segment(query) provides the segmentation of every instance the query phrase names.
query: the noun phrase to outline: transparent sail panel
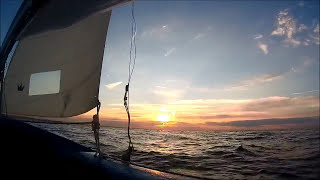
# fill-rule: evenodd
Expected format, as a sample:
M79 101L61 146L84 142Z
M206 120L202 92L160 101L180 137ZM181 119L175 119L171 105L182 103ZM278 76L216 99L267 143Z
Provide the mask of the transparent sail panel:
M60 89L60 79L61 71L59 70L60 71L43 72L39 73L35 73L30 76L29 92L29 96L35 95L39 95L52 94L59 93ZM24 86L21 83L20 88L22 91Z

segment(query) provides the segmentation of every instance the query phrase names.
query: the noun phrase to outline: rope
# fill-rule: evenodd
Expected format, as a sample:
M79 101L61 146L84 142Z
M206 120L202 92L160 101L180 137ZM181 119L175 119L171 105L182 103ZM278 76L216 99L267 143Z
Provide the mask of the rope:
M134 2L133 0L132 5L131 13L132 19L131 35L130 52L130 56L129 67L129 71L128 84L130 84L130 83L134 69L136 60L136 32L137 30L134 11ZM131 69L131 67L132 60L133 58L133 64ZM134 49L134 53L132 53L132 49Z
M97 107L97 114L93 116L92 126L94 127L94 135L96 143L96 153L95 155L99 154L99 157L101 157L100 144L99 136L100 136L99 130L100 128L99 117L99 113L101 105L100 101L98 99L98 103L96 107ZM96 119L97 121L97 122L95 121Z
M132 5L131 13L132 19L131 36L130 51L128 75L128 82L126 86L125 85L124 103L124 107L125 107L128 119L128 124L127 133L129 141L128 149L127 149L125 153L122 157L122 161L123 160L130 162L131 153L133 152L134 148L132 141L131 142L130 129L131 118L130 113L130 103L129 98L130 100L130 95L129 91L130 85L131 80L135 65L136 59L136 33L137 29L136 24L134 10L134 2L133 0Z
M99 113L101 105L100 101L98 100L97 111L97 115L99 119Z

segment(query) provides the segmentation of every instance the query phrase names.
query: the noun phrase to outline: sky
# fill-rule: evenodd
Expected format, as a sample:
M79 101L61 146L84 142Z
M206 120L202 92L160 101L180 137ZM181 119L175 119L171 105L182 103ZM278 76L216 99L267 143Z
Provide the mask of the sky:
M133 127L157 129L186 129L199 130L244 129L248 128L263 129L301 127L319 125L319 1L184 1L139 1L135 1L135 17L137 25L136 41L137 51L136 65L130 86L130 109ZM126 127L127 118L123 103L124 89L128 79L128 69L131 33L131 3L113 9L106 42L101 78L99 98L102 104L100 115L100 120L104 125ZM96 110L73 118L89 120ZM1 24L7 23L1 15Z

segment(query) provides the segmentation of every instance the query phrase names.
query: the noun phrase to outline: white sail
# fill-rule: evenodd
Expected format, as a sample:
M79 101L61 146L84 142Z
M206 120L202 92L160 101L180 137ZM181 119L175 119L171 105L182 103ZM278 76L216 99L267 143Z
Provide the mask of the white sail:
M5 79L2 108L2 113L6 113L10 115L27 116L68 117L78 115L87 112L96 106L98 102L98 98L101 68L106 37L109 22L112 10L106 11L104 4L88 6L89 10L82 13L72 13L64 20L62 16L56 15L60 12L49 9L57 9L57 4L52 4L41 9L34 19L21 34L19 38L19 43L11 60ZM75 5L75 12L81 10L85 4ZM71 7L67 5L68 10L73 11ZM97 2L95 1L80 1L83 2ZM62 1L51 1L54 2L64 2Z

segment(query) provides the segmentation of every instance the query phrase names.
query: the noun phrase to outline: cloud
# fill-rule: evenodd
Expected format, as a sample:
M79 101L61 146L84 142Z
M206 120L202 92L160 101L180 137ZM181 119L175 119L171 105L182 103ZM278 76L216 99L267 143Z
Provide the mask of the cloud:
M273 119L285 119L305 117L319 117L319 96L305 96L297 97L275 96L269 96L271 97L244 99L189 99L181 100L166 104L152 104L148 103L136 104L132 103L130 107L131 114L134 120L133 122L141 122L141 125L135 127L150 128L156 128L159 124L156 120L157 116L164 111L169 112L173 112L173 118L170 125L165 129L192 129L196 130L207 129L209 125L211 130L217 127L217 129L223 129L229 127L237 128L238 127L253 127L269 125L279 125L286 124L288 123L270 122L264 120ZM119 102L118 104L105 104L100 111L100 119L108 125L116 125L126 127L127 116L123 108L123 104ZM92 111L80 116L89 120L95 112L93 109ZM292 121L287 124L296 123L301 127L302 123Z
M143 31L142 30L141 37L142 38L153 38L163 40L168 39L169 35L169 34L172 30L168 24L164 25L158 26L155 26L147 28Z
M247 112L243 114L219 114L204 116L199 117L202 119L228 119L233 118L231 119L244 118L249 118L247 117L254 118L259 118L263 116L268 115L268 113L262 112L248 112L250 111Z
M320 40L319 27L319 25L318 23L314 29L313 28L313 33L309 34L309 36L311 40L311 42L317 45L319 45L320 43L319 44Z
M193 42L195 41L193 40L198 40L203 38L210 34L210 33L213 29L214 28L210 25L206 27L204 27L202 32L198 32L195 36L192 36L194 37L190 39L187 44L189 44Z
M166 79L168 80L163 79L163 80L157 82L157 83L153 88L149 90L149 93L151 93L151 96L159 101L163 102L174 101L180 98L186 93L186 89L180 88L183 87L188 87L190 82L186 80L182 79Z
M313 31L315 33L319 33L319 24L317 24Z
M204 123L210 126L224 126L243 127L253 127L271 125L283 125L288 124L286 125L293 124L319 124L319 117L303 117L301 118L297 118L277 119L269 119L253 120L249 120L235 121L223 123L211 122Z
M303 42L304 47L305 46L309 46L311 44L311 40L309 39L305 39Z
M212 122L210 121L197 123L179 122L172 123L171 125L166 127L165 129L172 130L204 130L215 129L219 130L228 129L263 129L268 128L274 129L293 128L297 128L306 127L310 128L319 126L319 117L300 117L296 118L278 118L272 119L250 120L243 120L227 122ZM131 125L132 128L137 128L158 129L161 127L161 122L153 121L133 121ZM114 127L127 127L127 121L119 119L108 118L104 118L100 120L101 126Z
M294 47L296 47L300 45L302 43L300 41L292 38L288 39L284 39L286 40L284 42L288 44L290 47L290 45Z
M286 10L283 10L278 13L276 25L278 27L273 31L272 31L271 35L276 35L283 36L283 35L287 37L288 38L292 38L293 34L295 34L296 33L297 25L296 21L294 20L292 16L289 15L288 9L284 9Z
M262 43L259 39L263 38L263 35L261 34L258 34L254 35L253 39L256 40L258 40L258 44L257 45L260 50L263 50L261 51L265 54L268 54L269 53L268 46L266 43Z
M287 9L284 10L280 11L278 14L276 24L276 29L272 31L271 35L281 36L285 36L285 42L289 45L294 46L298 46L300 43L301 42L293 37L298 30L297 29L297 21L289 14L289 10ZM305 28L302 25L301 30Z
M298 95L310 93L317 92L319 92L319 90L309 90L311 91L298 92L291 94L294 95Z
M306 68L310 67L316 63L316 60L312 59L308 57L305 57L302 64L296 67L292 67L290 71L291 72L297 73L301 73L305 71Z
M300 114L299 116L319 116L319 102L318 100L319 96L314 96L292 97L288 97L277 96L273 97L261 98L253 100L246 104L245 104L241 107L242 111L261 112L268 112L274 114L272 115L286 116L296 116Z
M293 100L289 97L273 96L270 97L262 98L261 98L253 100L243 106L243 110L250 111L262 111L260 110L266 111L271 109L276 108L282 107L290 105L290 101Z
M203 33L198 33L194 38L194 40L197 40L204 37L206 35Z
M117 82L105 85L109 90L110 90L116 87L121 84L123 83L120 81L118 82Z
M175 49L177 48L172 48L170 49L163 55L167 57L168 56L177 50Z
M260 42L258 44L259 49L261 49L262 50L264 54L268 54L269 53L268 49L268 45L266 44L264 44Z
M265 74L257 76L247 80L242 81L228 88L223 89L229 91L240 90L246 90L250 87L258 85L262 85L263 84L272 82L279 79L283 77L283 74L279 73L276 73L272 74Z
M320 45L319 44L319 23L313 30L312 28L308 28L305 24L299 24L295 18L289 13L289 9L285 9L285 10L280 11L277 16L276 25L276 29L274 29L271 33L271 35L276 36L284 37L284 43L288 46L296 47L301 45L308 46L314 44Z
M157 89L159 90L155 90L152 92L156 95L168 97L180 97L180 92L176 90L161 90Z
M275 96L268 97L253 99L240 99L236 100L232 99L206 99L188 100L178 101L172 104L176 110L176 118L182 120L182 118L185 122L189 121L193 122L196 121L200 122L204 120L209 120L217 122L224 122L238 120L252 120L272 118L285 118L304 117L308 117L319 116L319 96L305 96L297 97ZM183 113L179 112L183 109Z
M168 98L178 98L182 96L183 92L184 91L179 90L164 88L158 88L152 91L152 93L156 95Z
M255 40L260 39L264 36L260 34L256 34L258 35L254 35L254 38Z
M301 32L308 29L308 27L306 25L302 24L301 23L298 29L298 32Z
M213 88L205 87L192 87L192 91L193 90L198 93L212 93L226 91L242 91L250 89L252 87L256 87L261 86L265 84L271 83L275 81L279 80L283 78L291 73L302 73L308 68L312 66L318 62L316 60L309 57L304 57L304 58L301 64L295 67L290 67L292 68L287 70L289 71L273 73L256 75L257 76L246 78L248 79L241 80L232 84L228 85L224 87Z

